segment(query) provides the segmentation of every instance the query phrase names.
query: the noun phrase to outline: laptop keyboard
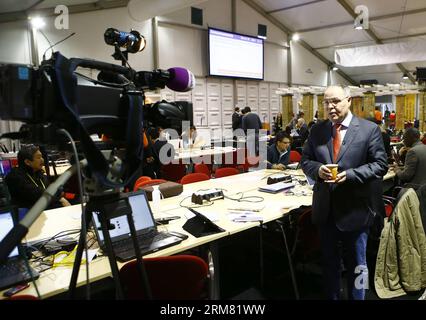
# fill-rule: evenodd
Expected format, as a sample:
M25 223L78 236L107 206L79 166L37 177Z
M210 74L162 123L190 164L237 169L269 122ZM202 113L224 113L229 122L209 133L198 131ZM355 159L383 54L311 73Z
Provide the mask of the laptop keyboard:
M137 236L137 240L140 248L148 247L152 244L151 243L160 241L169 237L171 235L164 233L159 232L161 233L158 233L154 236L152 233L140 235ZM133 250L133 244L132 239L123 239L123 240L115 242L113 244L114 251L118 252L122 252L126 251Z
M22 260L10 260L6 263L0 265L0 288L2 289L16 284L22 282L31 280L31 277L27 269L25 262ZM33 268L32 273L34 279L38 279L39 275Z
M14 261L9 261L8 263L0 265L0 278L3 278L12 275L19 274L23 273L28 274L26 266L24 262L25 261L21 261L18 260Z

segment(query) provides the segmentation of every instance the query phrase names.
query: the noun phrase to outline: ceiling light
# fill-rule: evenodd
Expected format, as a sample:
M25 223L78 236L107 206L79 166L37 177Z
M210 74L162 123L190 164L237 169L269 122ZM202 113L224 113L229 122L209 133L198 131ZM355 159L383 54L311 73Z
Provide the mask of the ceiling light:
M354 29L359 30L363 30L364 28L363 23L363 19L360 20L356 19L355 19L354 25Z
M404 73L402 77L402 79L407 80L405 79L409 79L408 75L406 74L408 73Z
M300 39L300 35L296 33L294 35L293 33L292 40L294 41L298 41Z
M334 71L336 71L340 69L336 66L333 66L332 69Z
M35 18L30 18L30 22L33 28L38 29L39 29L45 26L45 24L44 20L40 17L33 17Z

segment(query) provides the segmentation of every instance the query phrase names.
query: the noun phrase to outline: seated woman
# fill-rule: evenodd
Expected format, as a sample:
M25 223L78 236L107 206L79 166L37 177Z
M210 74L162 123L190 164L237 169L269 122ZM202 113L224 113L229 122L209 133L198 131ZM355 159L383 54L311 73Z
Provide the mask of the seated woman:
M5 180L11 196L12 204L22 208L31 208L41 196L49 184L47 177L43 172L44 160L38 146L30 145L22 147L17 156L18 158L18 167L13 169L6 177ZM58 195L52 199L52 200L48 207L50 209L65 206L69 206L70 204L62 195Z

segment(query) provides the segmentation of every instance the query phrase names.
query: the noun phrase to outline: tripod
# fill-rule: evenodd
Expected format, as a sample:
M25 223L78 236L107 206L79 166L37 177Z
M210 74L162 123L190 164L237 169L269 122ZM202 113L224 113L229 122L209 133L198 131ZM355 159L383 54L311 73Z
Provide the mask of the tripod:
M118 193L112 194L104 194L89 197L89 200L82 213L88 222L89 227L92 220L92 214L97 214L100 224L105 243L104 250L108 257L110 266L116 289L116 297L120 300L124 299L124 293L119 276L119 273L109 231L109 220L116 217L126 215L129 226L138 266L138 271L143 283L142 284L149 300L153 299L145 267L137 240L135 228L130 204L126 195ZM86 239L86 234L81 232L76 254L69 288L70 298L74 300L77 281L81 260Z

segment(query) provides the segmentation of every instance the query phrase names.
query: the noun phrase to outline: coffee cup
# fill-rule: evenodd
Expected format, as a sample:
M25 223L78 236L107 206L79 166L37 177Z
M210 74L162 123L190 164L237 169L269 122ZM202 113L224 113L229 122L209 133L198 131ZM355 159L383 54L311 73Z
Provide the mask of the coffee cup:
M335 180L337 178L338 170L338 164L326 164L326 166L329 170L330 169L332 176L332 180Z

